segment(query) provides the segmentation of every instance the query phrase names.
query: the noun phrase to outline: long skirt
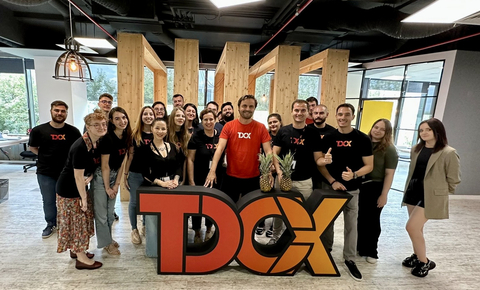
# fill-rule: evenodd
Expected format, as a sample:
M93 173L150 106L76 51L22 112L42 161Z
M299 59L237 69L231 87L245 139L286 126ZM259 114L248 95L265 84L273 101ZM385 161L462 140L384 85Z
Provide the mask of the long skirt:
M69 249L75 253L88 251L90 238L94 236L94 223L93 200L89 193L87 197L87 212L82 212L80 204L81 198L66 198L62 197L57 194L57 204L58 212L57 217L58 237L57 244L58 242L57 250L58 254Z

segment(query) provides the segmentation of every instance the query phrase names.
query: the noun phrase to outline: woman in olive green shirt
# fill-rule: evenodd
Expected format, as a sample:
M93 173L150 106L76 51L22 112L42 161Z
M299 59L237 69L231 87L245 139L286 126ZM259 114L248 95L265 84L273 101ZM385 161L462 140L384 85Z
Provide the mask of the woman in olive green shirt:
M392 141L392 127L390 121L386 119L379 119L373 125L369 133L372 142L374 158L374 168L372 172L367 175L365 180L360 188L359 201L358 223L357 227L358 231L357 250L360 256L364 256L368 262L373 264L377 262L378 256L377 248L379 236L381 232L380 219L381 212L387 201L387 196L392 184L395 171L398 161L398 155Z

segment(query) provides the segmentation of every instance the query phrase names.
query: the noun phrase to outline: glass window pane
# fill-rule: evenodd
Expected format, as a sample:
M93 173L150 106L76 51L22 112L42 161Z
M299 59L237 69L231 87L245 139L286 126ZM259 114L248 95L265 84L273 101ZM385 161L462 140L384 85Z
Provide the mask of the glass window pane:
M357 124L359 108L359 99L346 99L346 103L349 103L353 105L355 109L355 117L352 121L351 125L355 128L359 127L357 125ZM337 109L335 108L330 109L329 107L329 111L330 117L332 113L334 117ZM337 124L335 120L335 124L329 124L332 125L333 127L337 127Z
M304 100L310 97L314 97L318 99L319 93L318 94L319 86L319 76L317 75L301 75L299 76L298 95L298 99L304 99Z
M26 134L28 129L30 128L28 112L27 96L25 76L24 74L18 74L0 73L0 132L7 134Z
M349 72L347 75L347 83L346 94L346 98L359 98L360 96L361 87L363 74L363 71L356 71L354 72Z
M392 185L392 189L398 190L403 192L408 174L410 162L406 161L403 161L402 158L407 159L407 161L410 157L410 153L409 150L397 150L400 157L395 173L394 178ZM402 157L405 156L407 157Z
M264 123L262 124L267 125L267 118L269 114L270 89L272 74L268 73L261 76L256 79L255 96L257 100L258 104L256 109L254 113L254 119L259 122Z
M199 112L204 109L203 108L205 103L205 92L206 74L207 74L205 69L199 69L198 88L198 98L197 108ZM199 108L201 107L202 109Z
M206 103L211 102L209 101L214 101L214 94L215 76L215 70L209 70L211 69L207 70L207 92L206 99L207 97ZM219 104L220 106L222 105L220 104Z
M153 104L154 100L154 75L152 71L148 68L144 66L144 105L146 105L150 106Z
M366 71L364 81L363 88L363 98L396 98L400 97L402 87L402 83L404 76L405 66L399 66L397 67L393 67L377 69L374 69Z
M430 97L425 99L425 107L422 119L422 121L428 119L432 118L434 115L435 106L437 98L435 97Z
M97 107L98 101L99 96L104 93L108 93L112 95L114 99L112 106L113 107L117 106L117 65L94 64L90 64L92 74L93 82L87 82L87 112L91 112Z
M415 141L416 135L416 131L414 130L408 130L400 129L399 131L398 129L397 140L396 138L395 144L398 150L405 150L409 151L414 144L416 144L416 139Z
M420 98L406 98L402 100L402 106L400 111L399 122L399 128L404 129L410 129L415 130L417 126L418 121L420 120L423 115L423 108L422 103L424 103L424 99Z
M172 98L174 93L173 94L174 82L174 69L172 68L167 68L167 111L170 112L172 111L173 107L173 102Z

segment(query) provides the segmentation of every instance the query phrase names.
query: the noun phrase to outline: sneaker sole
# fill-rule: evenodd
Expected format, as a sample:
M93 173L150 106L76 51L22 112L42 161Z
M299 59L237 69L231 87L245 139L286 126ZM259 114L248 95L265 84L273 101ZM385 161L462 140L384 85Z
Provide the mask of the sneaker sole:
M347 270L348 274L356 281L359 282L363 280L363 276L362 278L358 278L354 276L353 275L348 269L348 268L347 266Z
M42 239L46 239L50 237L56 232L56 228L54 229L53 229L51 233L49 234L51 235L45 235L47 236L42 235Z

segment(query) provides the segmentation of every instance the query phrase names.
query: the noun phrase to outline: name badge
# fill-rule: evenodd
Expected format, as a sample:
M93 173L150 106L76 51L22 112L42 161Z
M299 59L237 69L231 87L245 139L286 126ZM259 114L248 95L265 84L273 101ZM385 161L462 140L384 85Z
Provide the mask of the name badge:
M210 160L209 163L209 170L211 168L212 164L212 160Z
M170 177L168 176L167 176L163 178L164 180L164 182L169 181L170 181Z

